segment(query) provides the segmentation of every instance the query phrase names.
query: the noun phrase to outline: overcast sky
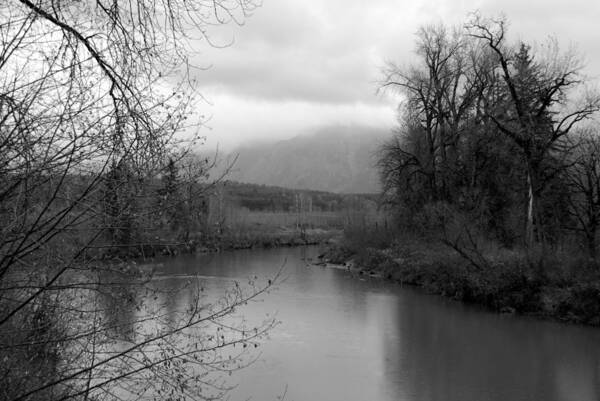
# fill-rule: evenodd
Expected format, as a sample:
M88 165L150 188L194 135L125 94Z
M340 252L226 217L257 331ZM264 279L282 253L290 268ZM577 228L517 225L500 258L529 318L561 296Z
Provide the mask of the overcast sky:
M218 44L234 39L232 46L217 50L201 44L193 60L196 65L211 68L195 73L201 92L211 104L201 103L202 112L211 116L210 129L203 129L209 148L219 143L221 148L230 149L238 144L256 140L288 138L323 125L340 124L358 124L389 128L394 125L397 100L376 93L381 68L386 60L408 65L413 57L415 33L421 25L433 23L463 24L470 12L478 10L484 15L493 17L503 12L509 20L511 36L528 41L543 42L550 34L558 38L563 49L575 44L586 57L587 75L600 77L600 0L472 0L264 0L262 5L243 27L228 26L210 31Z

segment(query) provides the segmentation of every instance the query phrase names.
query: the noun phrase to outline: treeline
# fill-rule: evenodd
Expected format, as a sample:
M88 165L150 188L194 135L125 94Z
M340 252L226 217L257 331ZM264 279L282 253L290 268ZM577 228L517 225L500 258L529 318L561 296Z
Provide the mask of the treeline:
M463 27L427 26L418 30L415 62L408 66L388 65L383 88L401 93L400 125L395 134L380 150L378 164L388 203L403 230L433 236L460 252L478 266L484 264L477 259L483 242L492 242L508 248L530 249L536 245L581 247L594 259L597 253L597 233L600 222L600 133L595 118L600 108L600 98L597 93L590 91L582 71L581 57L573 50L561 51L555 39L536 46L524 41L510 42L505 19L487 19L474 14Z
M292 189L280 187L255 184L242 183L233 181L225 181L223 184L226 189L228 199L238 206L253 211L286 212L293 212L299 209L306 209L310 206L311 211L336 212L346 210L354 204L363 200L370 200L375 201L378 196L365 194L358 194L354 195L342 194L320 191Z
M207 173L211 166L210 161L191 154L167 157L153 170L142 173L125 159L112 163L106 173L101 176L102 182L98 192L98 205L101 205L99 212L94 217L95 226L103 229L98 239L98 248L108 252L99 252L105 256L123 255L134 256L151 256L158 251L163 252L171 249L183 249L190 250L200 231L205 229L209 212L209 199L212 191L217 183L207 184Z
M596 119L600 106L600 96L589 88L582 71L581 58L576 52L560 50L555 39L536 46L524 41L509 42L505 19L487 19L474 14L463 27L428 26L418 30L415 62L409 66L388 65L382 88L399 92L402 98L399 110L399 126L390 140L382 146L378 155L378 166L384 189L383 198L395 224L360 224L345 230L342 244L324 256L331 261L352 261L365 273L374 273L458 300L480 304L499 312L528 314L600 326L600 272L597 256L597 235L600 222L600 134Z
M287 244L291 239L286 237L304 235L305 228L319 228L328 230L342 227L351 214L375 203L375 195L350 195L240 183L226 180L208 181L207 175L212 165L210 160L191 154L182 156L172 155L166 158L151 171L141 171L125 159L112 163L102 176L96 199L97 208L90 218L89 232L99 228L103 231L89 248L87 255L106 257L152 256L158 253L186 252L201 249L248 247L261 243L271 247L281 242ZM295 229L298 233L280 233L282 229ZM71 182L85 181L85 177L72 177ZM79 227L79 238L86 237L80 233L86 229L86 225ZM70 186L70 192L77 193L75 186Z
M157 252L168 251L168 247L191 250L192 242L206 227L210 210L209 201L218 183L209 183L205 177L210 166L208 161L187 152L185 156L174 154L155 161L152 168L144 169L126 157L106 162L104 166L91 166L91 172L83 173L76 171L61 174L31 173L27 176L14 173L3 174L3 178L10 193L0 201L0 219L6 223L4 231L6 243L24 236L44 235L44 228L51 229L48 240L50 244L62 243L63 250L82 250L77 257L90 259L131 256L150 256ZM61 217L66 221L52 227L53 221ZM46 218L36 224L37 213Z

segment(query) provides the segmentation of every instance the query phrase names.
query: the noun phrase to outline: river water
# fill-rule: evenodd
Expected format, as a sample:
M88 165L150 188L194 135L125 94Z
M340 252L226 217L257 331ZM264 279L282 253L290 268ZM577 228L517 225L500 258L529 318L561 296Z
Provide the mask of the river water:
M195 276L209 292L216 296L237 282L253 276L266 280L284 266L283 281L259 302L250 304L240 312L252 317L275 314L281 322L256 351L257 362L230 378L237 387L229 394L232 401L245 400L274 401L285 392L285 401L399 401L572 400L585 401L600 400L600 330L512 316L494 314L380 279L363 277L344 270L311 265L318 253L317 247L225 252L218 254L187 256L164 260L157 273L164 283L175 286L177 282ZM185 300L173 300L172 305L185 304Z

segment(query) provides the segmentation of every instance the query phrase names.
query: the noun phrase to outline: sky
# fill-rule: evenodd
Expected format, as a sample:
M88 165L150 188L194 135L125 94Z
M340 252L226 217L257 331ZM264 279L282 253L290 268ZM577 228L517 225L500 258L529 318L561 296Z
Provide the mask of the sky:
M600 76L600 0L476 0L472 1L448 0L263 0L262 6L241 26L210 27L208 32L215 44L231 44L223 48L209 47L205 42L197 43L190 62L200 68L192 70L204 100L197 105L210 120L200 133L207 138L205 148L227 150L249 142L285 139L329 125L356 126L364 125L390 129L396 124L397 97L378 91L382 67L389 61L408 66L414 59L415 34L420 26L441 23L462 25L474 10L485 16L497 16L502 12L509 20L509 32L513 38L541 44L550 36L556 37L564 50L574 45L585 56L586 68L584 72L594 80Z

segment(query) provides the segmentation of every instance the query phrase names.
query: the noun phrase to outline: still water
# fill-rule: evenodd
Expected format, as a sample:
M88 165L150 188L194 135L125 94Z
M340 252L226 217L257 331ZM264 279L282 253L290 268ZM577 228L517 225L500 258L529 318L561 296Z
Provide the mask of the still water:
M169 286L194 275L214 297L232 286L233 280L243 282L246 277L255 276L265 280L272 276L284 265L284 280L260 302L250 304L241 311L251 317L275 314L281 322L257 351L258 361L231 378L237 386L229 396L232 401L244 400L275 401L287 389L285 401L399 401L572 400L585 401L600 400L600 330L491 313L379 279L357 276L347 271L310 265L318 253L317 247L265 250L236 251L209 255L187 256L165 260L157 273ZM174 309L187 301L174 299L172 303Z

